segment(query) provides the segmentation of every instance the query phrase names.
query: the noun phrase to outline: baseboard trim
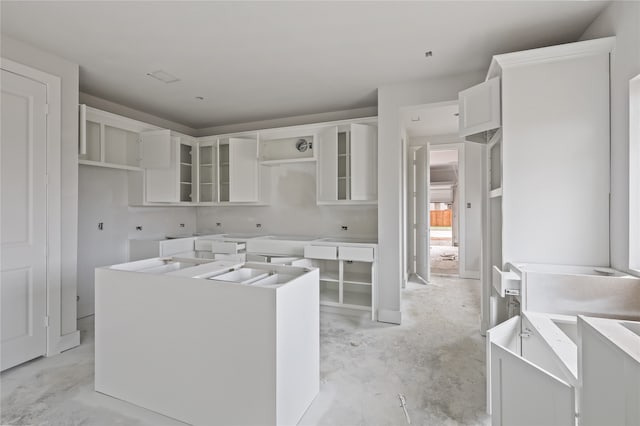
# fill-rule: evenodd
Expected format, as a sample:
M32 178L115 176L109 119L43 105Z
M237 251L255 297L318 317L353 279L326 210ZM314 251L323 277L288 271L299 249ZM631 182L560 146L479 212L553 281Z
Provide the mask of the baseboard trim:
M61 336L57 346L58 353L68 350L77 346L79 346L80 342L80 331L78 330L71 333Z
M378 321L381 322L395 324L401 324L401 318L402 314L401 311L395 311L382 309L378 309Z

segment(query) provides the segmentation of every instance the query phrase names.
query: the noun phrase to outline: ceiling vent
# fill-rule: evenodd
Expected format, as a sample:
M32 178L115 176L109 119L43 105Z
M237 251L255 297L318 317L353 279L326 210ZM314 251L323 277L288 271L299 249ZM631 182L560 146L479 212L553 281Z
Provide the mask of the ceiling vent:
M147 75L155 79L163 82L167 84L172 83L179 81L180 81L180 79L162 70L158 70L153 72L147 73Z

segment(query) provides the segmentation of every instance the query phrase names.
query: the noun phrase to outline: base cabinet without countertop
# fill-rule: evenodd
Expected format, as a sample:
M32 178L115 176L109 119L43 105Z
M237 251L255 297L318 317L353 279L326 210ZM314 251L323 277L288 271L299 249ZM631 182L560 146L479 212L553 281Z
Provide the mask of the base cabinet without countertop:
M318 271L314 269L259 263L157 258L96 269L95 390L193 425L296 425L319 391L319 326ZM145 306L144 315L140 315L140 306Z

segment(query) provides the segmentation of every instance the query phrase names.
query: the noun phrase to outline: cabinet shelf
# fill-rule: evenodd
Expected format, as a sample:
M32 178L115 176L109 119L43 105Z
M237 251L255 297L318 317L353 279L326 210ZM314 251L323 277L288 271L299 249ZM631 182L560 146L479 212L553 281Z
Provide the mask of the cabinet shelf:
M343 280L344 283L362 285L366 285L371 286L371 275L367 273L349 272L344 271Z
M179 163L183 166L186 166L191 167L192 165L193 164L183 162Z
M333 282L338 282L339 280L339 275L337 271L322 271L320 275L320 281Z

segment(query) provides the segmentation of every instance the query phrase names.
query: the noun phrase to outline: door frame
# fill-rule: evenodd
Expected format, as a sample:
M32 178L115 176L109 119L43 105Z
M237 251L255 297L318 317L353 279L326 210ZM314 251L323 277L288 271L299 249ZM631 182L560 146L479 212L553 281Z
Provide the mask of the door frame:
M434 144L430 142L424 144L412 144L408 146L410 152L413 153L418 149L426 146L429 156L432 151L455 150L458 152L458 189L459 193L458 210L458 237L459 241L458 270L458 274L460 278L477 278L477 276L468 272L466 269L465 255L466 239L466 212L464 206L466 206L465 167L465 142L438 143ZM409 203L413 206L409 211L404 220L408 222L407 229L411 231L416 218L413 216L414 204ZM407 242L411 243L408 247L408 258L412 260L415 255L413 247L413 236L408 236ZM409 262L409 268L413 274L415 272L412 267L413 263ZM413 187L413 179L411 174L409 189Z
M59 354L64 347L61 337L61 81L60 77L52 75L5 58L0 57L0 68L4 70L38 82L46 86L47 111L46 120L46 172L47 178L46 201L46 225L47 229L46 242L46 313L48 320L46 336L46 356Z

